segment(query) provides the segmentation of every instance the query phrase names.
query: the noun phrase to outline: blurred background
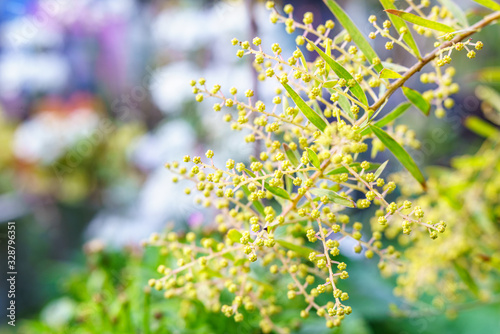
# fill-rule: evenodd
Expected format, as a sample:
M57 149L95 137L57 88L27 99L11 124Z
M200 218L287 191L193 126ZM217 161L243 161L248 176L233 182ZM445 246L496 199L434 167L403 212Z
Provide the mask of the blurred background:
M0 231L3 255L8 221L16 221L17 295L17 320L25 319L24 333L78 332L64 329L75 323L77 304L87 300L99 305L99 293L106 291L109 299L118 299L129 287L144 304L141 288L154 270L155 257L140 252L140 241L169 224L181 229L194 229L209 223L213 213L194 206L190 197L183 195L184 184L173 184L163 165L186 154L201 155L209 148L215 151L218 161L247 159L253 148L242 141L244 134L231 132L220 113L214 113L210 102L199 104L194 101L189 80L205 77L209 86L218 83L227 91L232 85L243 91L252 87L263 100L273 96L272 83L257 84L249 58L237 59L231 39L249 40L258 35L266 46L278 41L286 54L293 52L295 35L287 35L282 26L272 26L262 1L146 0L3 0L0 4ZM476 68L495 65L500 55L500 46L497 41L498 28L489 27L480 35L486 50L477 54L480 61L466 63L465 57L454 59L462 89L456 98L455 117L425 119L414 113L406 117L425 146L417 158L419 164L448 164L451 156L476 151L482 141L461 126L461 118L471 114L479 114L479 103L473 93ZM389 282L379 279L363 289L379 292L368 298L360 289L359 296L365 306L349 333L401 333L452 332L474 318L474 326L482 322L479 311L452 325L445 317L403 320L390 318L388 304L395 301ZM198 309L192 315L204 328L190 328L189 320L168 320L164 328L166 333L235 333L230 323L221 316L203 318L203 311ZM365 33L371 32L366 18L371 14L386 18L376 1L338 1ZM298 19L308 10L314 13L316 22L333 18L321 1L291 1ZM443 142L435 143L431 135L435 127L456 130ZM165 314L179 307L178 302L161 301ZM396 49L392 57L404 66L412 63ZM360 262L358 267L376 272L376 268ZM7 298L2 294L0 308L6 309ZM237 327L239 332L253 332L251 327ZM1 272L6 273L6 261L2 259ZM6 281L2 278L0 285L5 292ZM2 319L0 331L8 331ZM102 329L82 332L108 332ZM460 1L467 8L472 2ZM414 88L422 89L417 79ZM129 328L121 332L137 332ZM325 330L322 324L315 331Z

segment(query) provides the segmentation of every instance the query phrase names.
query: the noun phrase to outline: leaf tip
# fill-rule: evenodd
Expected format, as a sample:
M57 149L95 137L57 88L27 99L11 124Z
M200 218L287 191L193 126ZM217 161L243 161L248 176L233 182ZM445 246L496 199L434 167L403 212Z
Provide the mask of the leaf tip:
M397 15L399 15L399 11L398 10L390 9L385 9L384 11L390 14Z

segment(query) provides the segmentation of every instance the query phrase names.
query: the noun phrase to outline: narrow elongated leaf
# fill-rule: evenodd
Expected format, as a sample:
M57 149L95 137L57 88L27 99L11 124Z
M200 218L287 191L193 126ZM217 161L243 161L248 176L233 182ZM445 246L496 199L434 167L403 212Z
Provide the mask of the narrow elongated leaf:
M472 131L481 136L487 138L496 136L500 134L500 129L486 122L479 118L474 116L469 116L465 121L465 126Z
M310 253L315 251L314 250L308 247L302 246L283 240L279 239L275 241L280 245L288 249L293 251L302 257L308 258Z
M466 268L461 265L456 261L454 261L453 264L456 271L461 280L462 280L473 294L477 296L479 292L479 288L473 278L470 274L467 268Z
M348 99L343 95L341 95L339 94L338 104L340 107L344 112L347 115L353 120L355 120L354 114L351 112L350 107L350 103ZM336 93L334 90L330 89L328 90L332 93Z
M344 173L348 173L348 171L346 167L338 167L328 172L326 175L334 175ZM376 163L370 163L370 167L366 170L369 171L374 170L378 168L379 168L380 164ZM360 168L360 163L353 163L349 165L349 167L353 167Z
M333 88L338 82L338 80L329 80L331 81L327 81L323 83L323 87L326 88Z
M263 216L265 216L264 207L258 200L252 202L253 205L257 211L259 213ZM246 186L242 186L242 189L247 196L251 194L251 193L247 186L245 185Z
M434 30L449 33L456 31L452 27L438 22L429 20L413 14L398 10L390 9L386 9L385 11L392 15L402 18L404 20L417 25Z
M428 116L430 111L431 106L423 97L420 93L414 90L407 87L402 87L403 92L410 102L411 102L420 110L424 113L424 115Z
M363 90L357 81L353 77L346 69L316 46L313 42L307 39L310 44L323 59L328 65L337 75L340 78L342 78L349 82L350 80L354 80L354 85L351 87L349 89L354 96L362 103L367 106L368 102L366 96Z
M287 91L294 102L308 120L321 131L324 132L327 125L325 121L310 107L306 103L287 83L283 83L283 85Z
M300 58L304 68L307 72L308 69L307 68L307 63L305 57L298 47L297 46L297 51L301 52L300 53Z
M403 39L406 43L413 51L418 58L421 58L421 54L408 26L402 19L396 16L389 16L389 18L398 32L399 34L400 29L405 27L406 31L403 37ZM396 8L391 0L380 0L382 6L386 9L391 9L396 10Z
M379 167L374 174L374 179L376 179L381 175L385 168L388 162L388 160L386 161L381 165Z
M283 114L286 114L286 110L287 110L289 106L289 102L288 99L284 93L282 96L282 106Z
M282 188L270 186L268 182L265 182L264 185L265 189L266 189L274 195L285 199L289 200L290 198L289 194L283 189Z
M376 126L380 128L382 128L391 122L395 120L405 112L411 107L412 103L408 102L404 102L398 105L398 106L385 116L373 124ZM365 135L371 132L371 129L368 127L361 131L361 135Z
M321 168L320 163L320 161L316 153L309 148L307 148L307 152L309 161L313 164L312 165L318 169L320 169Z
M299 158L293 150L285 143L283 143L283 147L285 151L285 153L288 159L292 164L295 168L296 167L300 165L300 161Z
M410 108L411 104L410 102L404 102L400 104L393 110L385 116L376 122L375 123L374 125L381 128L386 125L393 121L403 114L404 112Z
M452 14L453 16L464 28L469 26L465 13L462 10L453 0L438 0L438 2L440 2L442 6L447 8Z
M483 6L493 10L496 11L500 10L500 4L492 0L472 0L479 4Z
M397 79L402 78L402 75L392 70L385 68L380 72L380 78L385 79Z
M385 69L386 68L387 68L399 73L406 72L410 69L409 68L402 65L396 64L397 63L387 62L383 61L382 63Z
M477 87L475 91L477 96L482 100L491 106L493 108L483 108L484 116L489 120L495 124L500 125L500 94L494 89L490 87L481 85Z
M325 53L330 57L332 57L331 50L331 40L329 39L328 38L325 42ZM326 70L325 77L326 78L328 78L329 72L329 70L327 66L325 69Z
M377 55L369 43L356 26L351 19L343 10L334 0L323 0L328 7L343 27L344 27L351 37L352 40L358 47L365 56L368 61L372 64L374 64L374 59L379 57ZM383 67L381 63L377 63L373 68L378 72L382 71Z
M401 163L424 188L426 188L426 183L425 178L412 158L400 144L395 141L392 137L383 130L376 126L370 125L370 127L373 132L378 138L394 155Z
M338 34L334 37L333 42L334 45L338 45L344 42L344 37L348 34L346 30L344 29Z
M478 80L491 83L496 83L496 84L500 83L500 67L484 67L486 68L479 69L476 73Z
M325 189L312 189L311 193L319 197L327 196L328 199L334 203L353 208L355 206L353 202L347 198L341 196L335 192L331 190Z

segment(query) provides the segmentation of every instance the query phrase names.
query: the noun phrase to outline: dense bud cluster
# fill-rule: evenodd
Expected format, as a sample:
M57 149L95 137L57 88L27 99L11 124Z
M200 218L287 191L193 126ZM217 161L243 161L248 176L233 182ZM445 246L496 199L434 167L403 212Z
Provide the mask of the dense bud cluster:
M250 42L233 39L232 44L239 47L237 57L251 56L260 80L275 80L276 94L271 103L260 101L251 89L241 94L235 87L227 91L219 85L209 86L204 78L191 82L197 102L210 98L216 99L213 110L225 113L224 117L234 131L245 131L248 144L263 143L258 154L247 161L227 160L225 166L216 166L212 158L217 153L209 150L204 158L185 156L182 163L174 162L165 165L175 175L173 181L185 180L191 182L185 193L195 195L195 201L205 207L213 207L221 212L215 218L217 234L211 237L199 237L190 232L182 236L172 232L165 235L153 235L147 244L158 247L171 260L158 268L159 277L150 280L150 287L164 292L165 296L199 299L208 307L240 322L249 312L260 312L262 331L287 332L273 322L273 316L281 311L275 289L270 289L267 283L256 279L252 272L264 267L270 275L283 275L289 299L301 298L305 305L299 316L306 318L313 312L324 318L327 327L339 326L352 311L347 302L350 294L342 289L342 280L349 279L349 266L340 258L347 244L367 258L377 257L381 270L397 273L401 266L401 253L387 240L396 237L432 241L446 231L446 223L439 217L427 214L427 206L416 206L406 199L395 201L389 199L397 184L381 177L387 163L376 163L377 153L389 148L399 159L404 146L420 147L414 132L404 125L392 126L394 118L381 119L377 117L392 93L405 82L395 86L391 79L414 75L406 68L368 55L344 29L332 38L333 20L315 26L313 13L305 13L303 17L294 18L292 5L286 5L282 16L270 0L265 6L271 11L270 22L284 24L287 32L303 33L296 38L297 49L289 54L277 43L272 44L270 53L264 52L262 39L256 37ZM440 47L449 37L426 28L413 26L417 33L436 39L437 50L429 61L434 71L421 74L421 81L439 86L423 94L413 91L404 93L420 110L425 103L435 105L438 116L444 115L442 109L454 106L449 96L458 91L458 84L451 82L455 71L451 66L442 71L441 67L449 62L451 53L465 49L473 59L472 48L481 49L483 43L468 41ZM376 17L370 16L369 21L375 29L370 38L383 37L386 49L400 47L409 52L422 67L426 64L403 37L411 32L404 26L395 31L390 19L379 25ZM420 15L454 24L451 14L440 7L432 7L428 15L422 14L427 2L422 0L422 6L413 9ZM369 210L373 218L363 222L350 221L357 210ZM317 60L310 62L305 61L304 52L318 54ZM221 303L224 290L230 294L232 300ZM388 76L382 76L381 67L391 71ZM421 191L422 186L415 182L413 191ZM329 295L327 303L320 295Z

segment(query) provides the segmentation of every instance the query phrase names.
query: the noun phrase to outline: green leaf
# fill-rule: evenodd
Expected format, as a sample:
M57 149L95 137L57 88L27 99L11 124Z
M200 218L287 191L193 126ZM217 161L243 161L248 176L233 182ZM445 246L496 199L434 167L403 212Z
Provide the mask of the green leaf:
M334 0L323 0L324 2L335 16L343 27L344 27L351 37L352 40L358 47L365 56L368 61L372 64L374 64L374 59L379 57L377 55L369 43L356 26L351 19ZM379 62L378 64L374 65L374 69L378 72L382 71L383 67Z
M313 249L303 246L298 245L284 240L279 239L275 241L280 245L288 249L293 251L302 257L307 258L308 258L310 253L315 251Z
M405 112L411 107L412 103L408 102L403 102L390 112L382 118L374 123L374 125L380 128L382 128L391 122L395 120ZM361 135L365 135L371 132L371 129L368 127L361 131Z
M388 162L388 160L386 161L381 165L379 167L374 174L374 179L376 179L381 175L385 168Z
M339 94L338 104L342 110L347 115L352 119L350 120L355 120L354 114L351 112L350 108L351 106L349 101L348 98L343 95ZM328 89L332 94L336 94L337 93L336 91L332 89Z
M338 82L338 80L329 80L331 81L327 81L323 83L323 87L326 88L333 88Z
M324 132L327 125L325 121L310 107L306 103L287 83L283 83L283 85L287 91L294 102L308 120L321 131Z
M385 69L386 68L387 68L399 73L400 72L406 72L410 69L409 68L402 65L396 64L391 62L387 62L383 61L382 63Z
M500 9L500 4L492 0L472 0L479 4L495 11L499 11Z
M342 166L334 169L328 172L326 175L334 175L344 173L348 173L348 172L347 168ZM378 168L381 165L377 163L370 163L370 167L366 170L369 171L374 170ZM360 168L360 163L353 163L349 165L349 167L353 167Z
M355 206L353 202L347 198L341 196L335 192L331 190L325 189L312 189L310 192L315 195L319 197L327 196L328 199L334 203L342 205L348 207L354 208Z
M227 236L229 239L235 243L239 243L242 236L243 236L241 232L235 229L232 229L228 231Z
M453 28L441 23L434 21L429 20L413 14L398 10L390 9L386 9L385 11L392 15L402 18L404 20L417 25L434 30L449 33L456 31Z
M282 106L283 114L286 114L286 110L287 110L289 106L289 102L285 94L282 94Z
M406 28L407 32L403 35L403 39L406 43L413 51L418 58L421 58L421 54L408 26L402 19L396 16L389 16L389 18L398 32L398 34L401 28ZM386 9L391 9L396 10L396 8L391 0L380 0L382 6Z
M438 0L438 2L440 2L442 6L447 8L452 14L453 16L464 28L469 26L465 13L462 10L453 0Z
M318 169L320 169L321 168L319 159L317 155L314 151L309 148L307 148L307 152L309 161L313 164L312 165Z
M307 67L307 63L304 55L301 51L300 53L300 58L302 62L303 66L306 71L308 70ZM300 51L300 50L297 46L297 50Z
M500 94L494 89L490 87L481 85L476 88L475 92L477 97L485 102L493 108L483 108L484 116L489 120L495 124L500 125Z
M412 158L400 144L395 141L392 137L383 130L376 126L370 125L370 127L373 132L378 138L394 155L401 163L426 190L426 182L424 177L416 164Z
M385 116L376 122L374 125L381 128L386 125L395 120L404 113L404 112L410 108L411 104L410 102L403 102Z
M340 78L342 78L349 82L351 79L355 82L354 86L348 88L351 92L359 101L365 105L369 105L365 94L363 90L357 81L353 77L346 69L316 46L313 42L306 38L309 43L337 75Z
M488 67L478 70L476 73L478 80L490 83L500 83L500 67Z
M269 185L268 182L265 182L264 185L265 189L266 189L274 195L285 199L290 200L290 197L288 193L283 189L278 187L274 187Z
M402 75L392 70L385 68L380 72L380 73L379 77L382 79L397 79L402 78Z
M453 264L456 271L461 280L463 281L473 294L477 296L479 292L479 288L467 269L461 265L456 261L453 261Z
M498 136L500 132L498 128L483 120L479 118L474 116L471 116L466 118L465 122L465 126L470 130L481 136L486 138Z
M264 217L265 217L264 206L257 200L252 202L253 205L259 214L260 214ZM245 185L241 187L243 188L242 189L247 196L251 194L251 193L246 185Z
M333 43L335 45L336 45L340 44L344 42L344 37L348 34L346 30L344 29L334 38Z
M292 164L295 168L296 167L300 165L300 161L299 158L293 150L285 143L283 143L283 147L285 151L285 153L288 159Z
M408 99L411 102L420 110L424 113L424 115L428 116L430 111L431 106L429 102L423 98L423 96L418 92L412 89L402 86L403 93Z

